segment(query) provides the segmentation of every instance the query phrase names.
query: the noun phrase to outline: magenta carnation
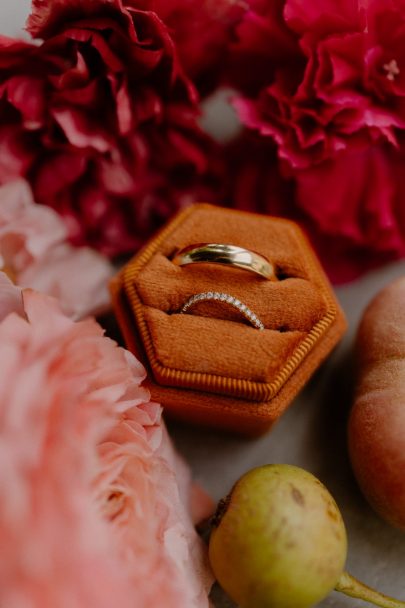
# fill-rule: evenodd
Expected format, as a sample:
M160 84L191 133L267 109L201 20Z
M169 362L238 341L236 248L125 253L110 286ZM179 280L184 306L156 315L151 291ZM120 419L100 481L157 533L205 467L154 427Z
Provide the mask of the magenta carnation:
M280 46L279 55L272 53L272 70L262 73L260 86L254 98L248 97L235 102L242 120L246 125L275 140L278 145L279 155L295 168L305 168L334 157L342 151L363 148L376 143L388 143L395 147L399 146L398 130L405 129L405 107L402 100L405 93L405 74L400 70L405 58L403 39L405 19L398 0L387 7L385 3L371 1L365 9L359 2L346 1L341 3L325 0L317 3L286 0L282 14L274 11L256 15L256 36L260 38L264 54L269 53L268 44L274 49L274 39L266 44L258 24L264 20L268 27L289 34L289 45ZM250 14L246 19L249 24L254 18Z
M274 142L278 161L270 154L269 161L283 180L293 183L292 194L278 204L278 213L297 218L311 234L322 259L336 281L351 279L368 268L405 255L405 215L403 209L403 183L401 167L405 156L405 48L404 44L405 22L404 2L397 0L387 3L375 0L364 4L347 0L340 2L325 0L304 3L297 0L279 0L274 3L251 0L250 7L239 28L233 56L253 68L246 75L244 70L236 76L230 72L229 78L241 91L235 105L244 124L258 134L263 143L262 159L270 141ZM252 199L252 208L273 207L273 203Z
M277 146L270 140L245 133L227 149L229 171L227 204L246 210L289 218L299 223L307 234L318 253L323 265L331 278L336 284L354 279L367 270L405 254L404 238L405 208L402 202L405 195L405 183L402 176L402 160L387 150L383 151L378 148L342 155L334 162L323 163L292 177L291 171L280 165L277 155Z
M39 46L0 37L0 138L3 146L0 164L0 183L22 175L31 182L36 202L54 207L65 219L72 240L77 244L87 243L110 255L134 250L168 217L198 196L209 196L203 179L209 171L208 151L212 152L212 143L197 126L198 109L196 92L191 82L184 74L169 30L156 13L131 6L130 2L94 0L87 2L47 2L36 0L28 26L31 34L47 39Z
M226 65L229 49L234 36L235 27L240 23L248 8L248 3L244 0L146 0L142 3L138 0L131 0L132 4L148 6L158 14L169 28L174 40L182 64L186 72L196 85L199 91L204 94L211 92L219 83Z

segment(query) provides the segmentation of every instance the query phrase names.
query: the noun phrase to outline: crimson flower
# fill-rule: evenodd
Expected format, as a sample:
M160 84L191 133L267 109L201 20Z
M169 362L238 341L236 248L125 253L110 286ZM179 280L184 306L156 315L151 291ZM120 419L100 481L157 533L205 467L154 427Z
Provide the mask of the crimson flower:
M368 3L366 7L352 0L337 3L332 0L322 0L316 3L286 0L283 11L272 11L262 15L251 12L246 18L245 30L250 24L250 38L254 41L260 40L263 55L267 56L274 47L273 38L267 44L262 31L265 25L268 31L274 30L282 33L289 43L279 47L279 55L272 53L272 69L262 73L261 82L254 96L240 98L236 104L243 122L263 135L272 137L277 143L280 157L287 160L293 168L301 169L334 157L342 151L363 148L376 143L388 143L395 147L399 147L398 132L405 128L405 48L403 42L405 30L405 16L401 8L402 0L392 0L389 6L376 0Z
M151 7L167 25L173 37L182 64L187 74L194 82L200 93L205 95L217 87L222 76L225 67L230 45L233 39L235 27L239 24L248 7L246 0L146 0L141 4ZM133 4L140 5L140 0L131 0Z
M283 216L298 222L308 235L331 279L337 284L354 279L369 269L405 255L405 181L403 169L405 161L405 152L399 153L389 148L377 146L341 154L335 159L298 172L293 172L288 164L279 160L277 156L277 145L269 138L264 138L250 132L245 132L227 148L228 169L227 196L226 203L245 210L277 216Z
M251 0L250 8L238 28L233 57L253 67L248 73L229 73L229 79L241 92L235 102L241 121L259 135L255 145L260 161L249 177L253 195L270 183L265 174L267 149L273 150L267 157L267 170L270 176L278 172L280 181L290 183L290 193L276 204L267 191L264 199L251 199L253 206L297 219L309 232L333 280L340 281L351 279L370 267L405 255L405 215L403 209L403 184L402 169L405 158L405 44L405 3L401 0L392 0L388 3L376 0L361 3L356 0L304 2L297 0L278 0L273 3L262 0ZM241 176L247 171L241 166Z
M0 139L2 147L0 162L0 183L22 175L30 182L37 202L52 206L65 218L72 240L77 244L87 243L111 255L133 250L172 213L198 196L209 198L204 179L209 171L208 151L212 155L212 143L197 126L197 94L191 82L184 74L168 29L155 12L131 6L129 2L98 0L90 2L36 0L27 28L34 36L45 38L44 42L38 45L0 38Z

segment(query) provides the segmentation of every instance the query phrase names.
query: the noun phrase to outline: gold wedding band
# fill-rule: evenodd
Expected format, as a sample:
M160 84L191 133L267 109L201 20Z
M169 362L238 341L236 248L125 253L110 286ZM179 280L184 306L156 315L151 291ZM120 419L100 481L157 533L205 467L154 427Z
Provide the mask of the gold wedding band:
M177 252L172 260L173 263L180 266L192 264L212 263L234 267L252 272L270 280L277 280L274 267L265 257L257 253L241 247L229 244L208 243L192 244L182 249Z

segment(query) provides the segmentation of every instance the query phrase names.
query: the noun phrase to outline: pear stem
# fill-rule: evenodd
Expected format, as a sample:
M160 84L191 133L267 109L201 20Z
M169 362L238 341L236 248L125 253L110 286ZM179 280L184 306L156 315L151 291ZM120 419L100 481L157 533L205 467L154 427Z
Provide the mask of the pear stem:
M369 587L365 584L355 578L347 572L343 572L338 582L335 587L336 590L354 598L358 598L370 603L374 604L383 608L405 608L405 602L389 597Z

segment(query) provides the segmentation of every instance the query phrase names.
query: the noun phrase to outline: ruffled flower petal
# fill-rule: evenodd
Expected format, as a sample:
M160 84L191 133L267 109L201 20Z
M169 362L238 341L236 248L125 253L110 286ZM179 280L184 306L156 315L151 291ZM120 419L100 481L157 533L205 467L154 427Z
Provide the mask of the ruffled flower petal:
M50 208L34 203L29 185L23 179L0 186L0 267L4 267L20 287L30 287L58 298L65 312L76 318L81 318L91 313L100 313L106 311L110 305L108 290L108 282L114 271L109 262L99 254L89 248L75 248L66 242L67 230L60 216Z
M193 527L188 505L191 483L188 470L174 453L161 419L161 407L152 402L141 384L145 371L135 358L103 335L103 331L93 319L76 323L61 313L56 301L30 290L23 291L23 295L0 274L0 312L9 311L0 322L0 455L2 464L0 490L0 542L7 559L0 560L0 604L16 608L68 608L75 606L110 608L117 603L123 607L208 608L208 593L212 578L206 563L206 552ZM11 299L15 299L15 311L11 310Z

